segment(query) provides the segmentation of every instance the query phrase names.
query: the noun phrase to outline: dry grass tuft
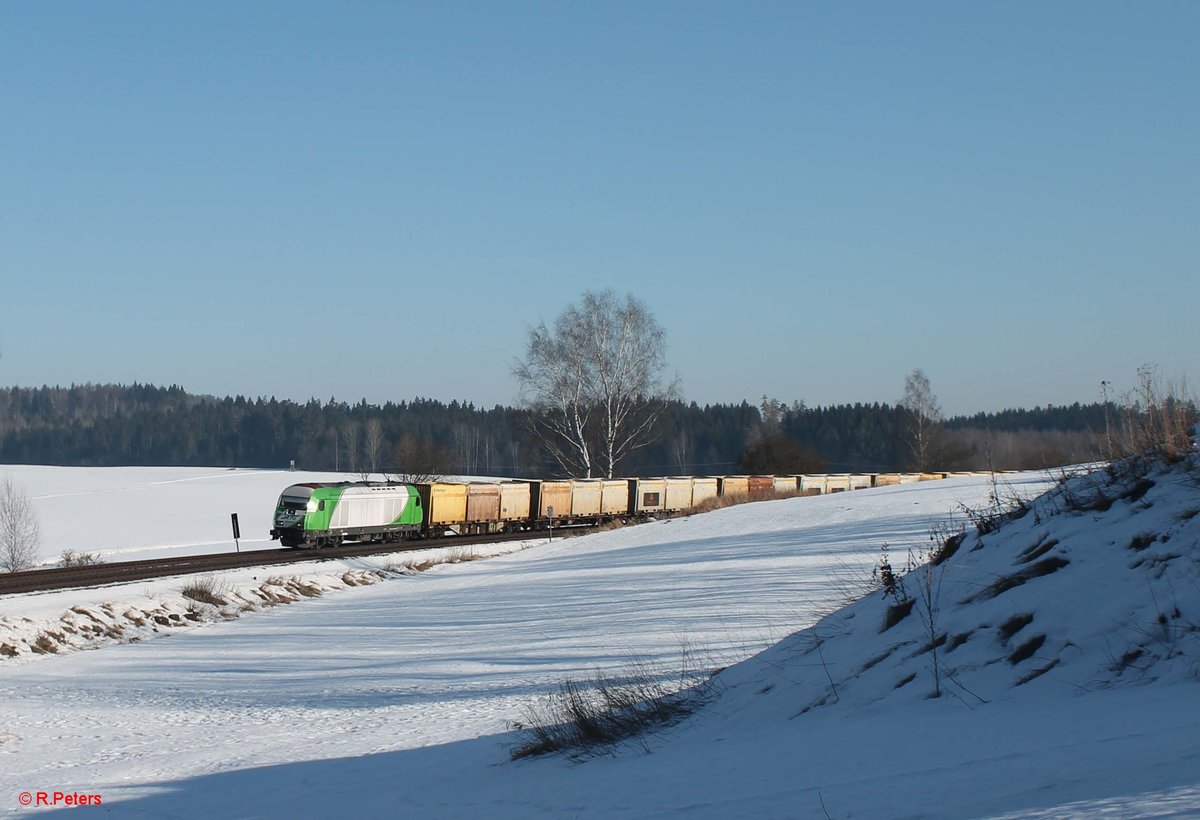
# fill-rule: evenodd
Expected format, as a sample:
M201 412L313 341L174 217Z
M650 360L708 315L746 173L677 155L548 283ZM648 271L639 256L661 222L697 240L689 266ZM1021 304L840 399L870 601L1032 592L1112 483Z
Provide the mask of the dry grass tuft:
M60 565L65 568L95 566L106 562L95 553L76 552L72 550L65 550L60 557Z
M226 605L225 591L222 586L214 576L206 576L193 581L181 591L182 596L197 602L218 606Z
M510 728L518 732L520 739L509 751L512 760L551 753L561 753L574 761L609 752L617 744L670 726L682 720L714 696L714 677L694 669L690 653L684 648L682 668L674 671L656 667L644 661L632 661L622 673L614 675L597 674L586 680L568 679L542 700L526 707L523 720L510 723Z
M52 633L42 632L31 646L31 651L37 654L57 654L59 643L52 637Z

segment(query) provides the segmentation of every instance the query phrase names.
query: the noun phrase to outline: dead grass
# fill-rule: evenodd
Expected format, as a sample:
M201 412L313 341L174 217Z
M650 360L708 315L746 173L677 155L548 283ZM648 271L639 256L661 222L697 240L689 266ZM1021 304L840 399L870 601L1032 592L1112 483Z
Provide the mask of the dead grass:
M196 602L217 606L224 606L227 602L225 595L227 594L221 583L213 576L205 576L193 581L180 592L182 596Z
M447 564L456 564L481 560L486 557L477 553L473 547L467 546L462 546L447 549L442 555L431 556L420 560L411 559L406 561L392 561L385 566L385 570L392 573L407 575L424 572L436 566Z
M775 492L764 494L722 496L705 499L699 504L686 511L687 514L702 513L753 502L786 499L806 496L798 490L786 492Z
M522 720L509 723L521 739L509 750L512 760L558 752L574 761L611 752L616 744L632 739L642 739L644 745L646 736L681 721L714 696L714 678L695 669L689 652L685 647L682 666L676 670L665 669L645 661L631 661L621 673L605 674L598 672L589 679L567 679L543 699L527 706Z
M76 552L72 550L65 550L60 557L60 565L65 568L74 567L82 567L93 566L106 563L95 553Z
M55 640L51 633L47 632L41 632L31 646L31 651L37 654L57 654L59 646L59 642Z

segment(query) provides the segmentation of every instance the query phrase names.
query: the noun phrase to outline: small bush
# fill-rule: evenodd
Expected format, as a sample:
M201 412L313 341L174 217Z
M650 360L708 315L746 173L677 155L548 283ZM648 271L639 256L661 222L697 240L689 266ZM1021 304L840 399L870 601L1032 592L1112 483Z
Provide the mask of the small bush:
M646 662L634 661L621 675L604 675L598 672L589 680L568 679L543 700L526 707L523 720L510 723L510 728L519 733L520 741L509 750L513 760L550 753L562 753L571 759L581 759L608 751L616 744L669 726L683 719L708 700L713 695L713 677L694 670L685 650L683 668L676 672L656 668Z
M65 568L95 566L105 562L95 553L76 552L72 550L65 550L60 557L60 565Z
M997 501L994 505L984 508L973 508L961 503L960 508L981 536L993 532L1006 523L1020 518L1029 510L1029 503L1027 499L1014 496L1002 501Z
M227 602L223 595L224 591L216 579L212 576L206 576L193 581L181 591L182 596L198 602L218 606L224 606Z
M882 591L885 597L891 598L896 604L901 604L907 601L909 597L905 588L901 577L891 566L889 558L889 547L886 542L881 545L881 555L878 563L872 573L872 578Z

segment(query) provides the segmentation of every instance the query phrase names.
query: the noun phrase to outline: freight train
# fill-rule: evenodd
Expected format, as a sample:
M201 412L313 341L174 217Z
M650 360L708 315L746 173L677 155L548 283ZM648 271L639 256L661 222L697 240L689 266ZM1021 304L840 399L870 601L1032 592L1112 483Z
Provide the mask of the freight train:
M780 476L740 476L543 480L483 482L437 482L410 484L357 482L293 484L285 489L279 498L270 535L286 547L323 547L340 545L345 539L360 542L390 542L455 534L482 534L545 529L548 525L561 526L593 525L615 520L632 521L680 513L716 505L721 498L750 500L799 495L815 495L970 474L960 473L865 473Z

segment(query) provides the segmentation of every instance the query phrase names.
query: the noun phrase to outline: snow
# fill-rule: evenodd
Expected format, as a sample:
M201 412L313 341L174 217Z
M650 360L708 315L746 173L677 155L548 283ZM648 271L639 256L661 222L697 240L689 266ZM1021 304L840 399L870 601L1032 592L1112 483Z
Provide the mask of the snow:
M63 552L94 553L107 561L136 560L240 550L277 549L281 545L269 538L275 506L282 490L295 483L361 481L362 474L276 470L152 467L101 468L0 465L0 479L7 475L30 499L41 523L40 564L57 564ZM242 540L235 547L230 514L238 513ZM382 474L369 474L371 480L383 480Z
M207 468L100 468L11 465L0 468L31 500L41 523L40 562L56 563L64 551L93 552L108 561L148 559L235 550L229 514L237 512L243 537L239 546L244 550L279 548L269 537L275 505L282 489L297 482L350 480L347 474Z
M755 504L564 540L527 542L486 560L438 565L416 574L387 571L388 559L345 559L229 573L222 588L251 597L271 573L311 583L324 593L292 603L136 634L137 642L106 638L63 645L60 655L0 658L0 808L19 813L18 792L101 794L104 812L120 817L732 817L1196 816L1200 809L1200 719L1194 707L1198 650L1185 626L1200 617L1197 569L1200 493L1185 473L1162 473L1136 503L1120 498L1104 509L1073 511L1052 498L993 534L968 537L943 570L938 632L972 635L941 658L953 681L934 699L918 609L889 630L879 631L889 601L878 589L860 600L885 541L894 565L902 568L908 549L929 548L932 527L989 505L990 479L976 477ZM580 764L552 756L511 762L509 721L566 677L625 669L634 657L677 663L681 642L721 672L715 698L683 723ZM36 498L45 533L56 531L48 501L59 469L96 540L68 545L85 551L219 542L220 534L170 506L196 496L164 494L160 481L194 477L224 518L260 477L181 471L14 468ZM181 578L105 589L0 597L0 620L27 637L75 605L95 614L147 602L182 611ZM980 593L1019 568L1022 551L1051 540L1069 565L989 598ZM114 492L158 513L152 520L104 517L105 500ZM1032 496L1054 483L1051 475L1007 475L1004 492ZM1048 637L1032 659L1009 664L1014 648L1037 633ZM996 637L997 625L1027 612L1034 620L1006 641ZM273 473L264 516L295 473ZM1112 661L1136 648L1143 654L1117 672ZM1168 536L1133 551L1135 535ZM1058 664L1021 686L1017 680L1055 660ZM1154 632L1164 609L1175 632ZM182 530L163 529L169 517L192 522ZM916 594L922 570L904 582Z

